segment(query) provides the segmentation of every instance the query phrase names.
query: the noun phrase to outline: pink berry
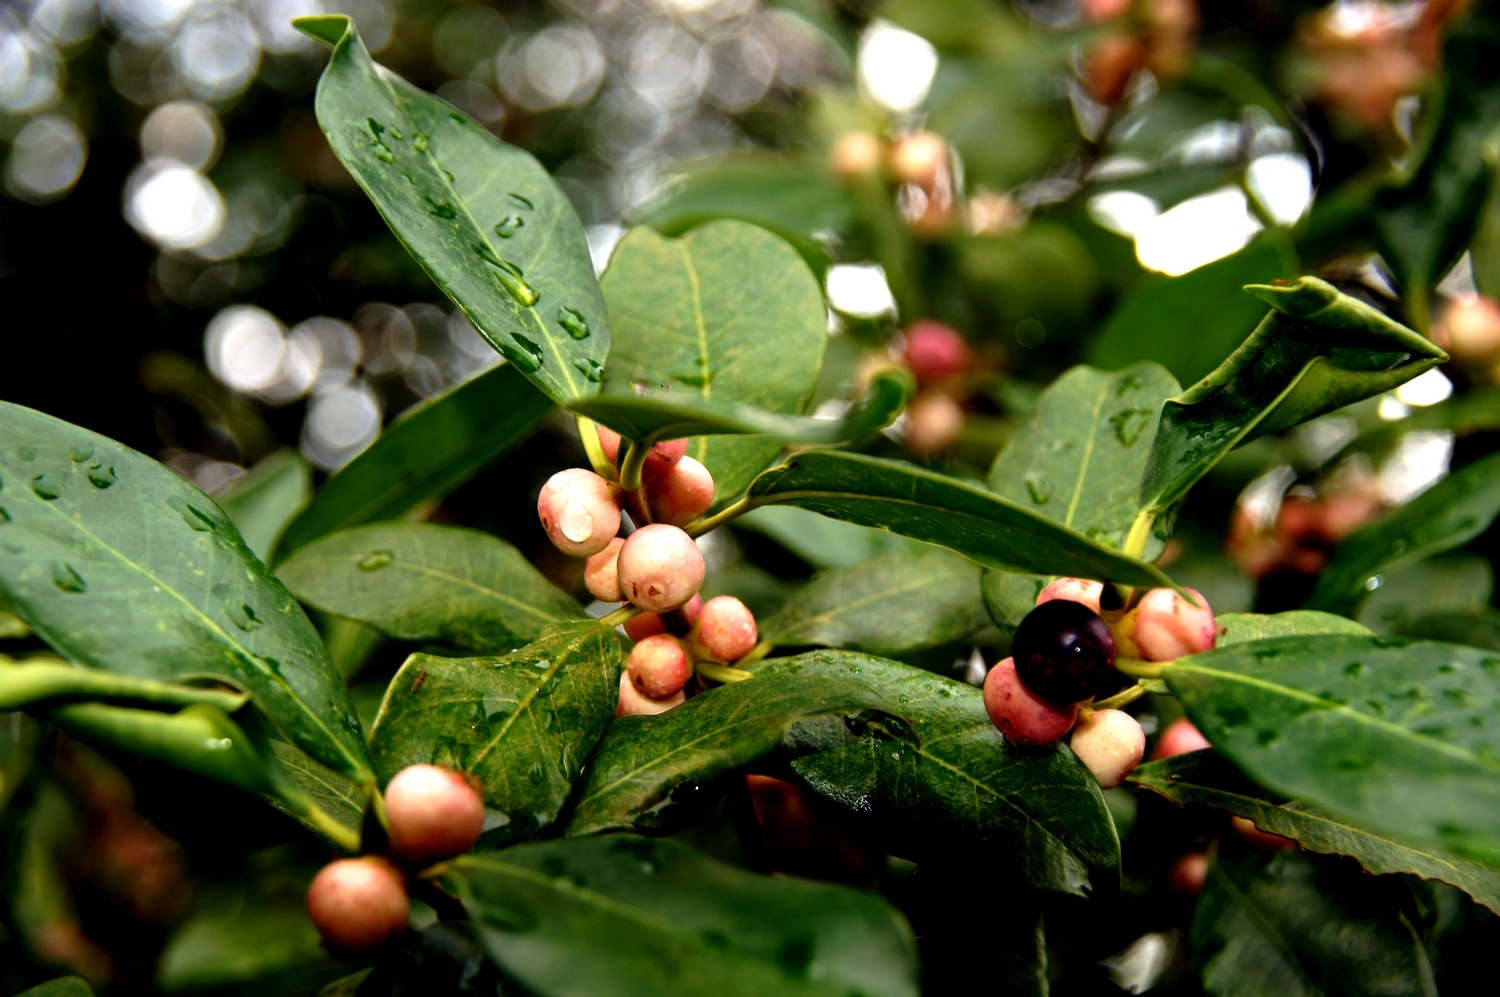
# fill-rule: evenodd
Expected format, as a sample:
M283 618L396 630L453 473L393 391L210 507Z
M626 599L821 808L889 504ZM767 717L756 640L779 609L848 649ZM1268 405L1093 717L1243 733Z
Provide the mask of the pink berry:
M632 683L638 691L649 698L659 700L669 698L683 689L692 674L692 659L682 641L668 634L658 634L644 638L630 652L627 662L627 670Z
M1184 717L1167 726L1159 738L1154 753L1155 758L1162 759L1211 747L1210 743L1192 723Z
M642 482L654 481L675 467L685 456L689 440L681 439L658 441L653 444L644 461L642 471Z
M677 636L686 636L700 614L703 604L701 596L696 594L684 606L664 614L646 612L638 614L625 622L623 626L627 635L634 641L639 641L654 634L671 633Z
M340 860L327 864L312 881L307 896L307 908L311 920L327 948L335 954L354 954L368 951L399 934L406 928L409 914L409 902L402 873L386 859L374 856Z
M682 456L676 463L647 484L645 489L652 521L684 528L707 511L713 502L715 490L714 480L706 467L692 457Z
M603 425L597 425L596 428L601 448L609 463L613 464L617 463L622 439L619 433Z
M961 405L947 394L939 391L924 391L908 406L905 445L912 452L919 455L937 454L950 448L960 437L965 423L965 414Z
M542 488L538 498L538 516L550 539L559 550L574 556L587 557L604 549L619 531L621 513L608 482L594 472L581 468L570 468L553 475Z
M584 569L584 580L587 590L598 600L604 602L620 602L625 600L618 581L617 560L619 551L625 540L616 536L605 549L587 558Z
M1085 579L1062 577L1056 579L1043 588L1036 599L1035 606L1058 599L1081 603L1097 614L1101 613L1100 598L1103 588L1102 582Z
M419 764L402 769L388 783L384 796L389 825L389 837L392 854L404 861L416 863L451 857L471 850L480 837L485 820L485 807L479 792L459 773L433 765Z
M1167 588L1158 588L1149 591L1121 622L1121 628L1133 642L1144 660L1162 662L1212 649L1216 645L1218 632L1215 617L1205 598L1195 590L1187 589L1200 604L1194 607L1177 591Z
M949 169L949 146L945 139L931 131L915 131L902 136L896 140L890 154L890 168L897 182L931 189Z
M701 589L706 569L702 555L693 539L677 526L654 524L641 528L627 538L618 555L618 577L622 591L633 605L657 613L683 606Z
M1018 745L1035 746L1049 744L1058 740L1072 728L1079 712L1077 705L1053 703L1036 696L1019 680L1013 658L1006 658L994 666L985 677L983 697L986 710L998 729L1010 740Z
M1445 309L1433 331L1433 339L1457 360L1467 363L1481 363L1494 360L1500 352L1500 304L1488 297L1474 296L1455 300Z
M685 702L685 695L681 690L666 699L658 700L652 699L639 692L630 680L628 673L621 674L619 696L615 716L620 717L636 715L657 715Z
M1168 884L1171 891L1178 894L1195 897L1201 890L1206 879L1209 863L1207 856L1200 852L1189 852L1175 862L1168 873Z
M1142 759L1145 748L1145 735L1139 723L1129 714L1119 710L1103 709L1094 712L1078 723L1070 742L1073 751L1094 776L1101 788L1112 788L1120 784Z
M753 613L738 599L732 596L722 595L706 601L690 636L691 645L695 656L701 660L732 662L744 657L758 642L757 626Z
M972 352L966 339L949 325L925 318L914 323L905 330L905 342L902 359L921 384L928 385L967 371L972 361Z

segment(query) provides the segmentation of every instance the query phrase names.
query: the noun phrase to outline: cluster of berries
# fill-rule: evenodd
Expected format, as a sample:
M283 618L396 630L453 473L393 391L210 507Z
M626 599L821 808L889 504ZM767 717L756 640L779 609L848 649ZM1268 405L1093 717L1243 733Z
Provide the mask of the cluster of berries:
M326 948L336 956L351 956L374 948L405 931L409 918L408 871L469 851L477 842L484 828L485 810L481 795L465 777L450 770L420 763L401 770L389 781L384 794L389 853L334 860L323 868L313 880L307 895L307 911Z
M969 342L951 326L936 320L922 319L907 326L893 351L893 358L912 371L920 390L906 410L904 445L917 456L928 456L946 451L960 438L965 422L965 412L962 401L970 395L975 380L971 375L974 358Z
M619 479L622 437L603 426L597 429L600 447L614 474L615 481L583 468L569 468L551 476L539 494L537 509L541 523L555 547L565 553L586 558L583 578L589 593L602 602L627 602L642 612L625 621L626 634L635 642L622 675L617 716L660 713L682 702L695 660L728 665L744 657L759 640L754 615L739 599L722 595L704 602L699 595L707 568L697 544L685 529L712 506L716 485L705 465L686 455L687 440L661 441L650 448L641 467L640 487L628 492ZM626 512L635 529L623 538L618 535Z
M1001 732L1015 744L1034 746L1053 743L1072 731L1070 747L1105 789L1118 785L1140 761L1145 751L1145 734L1137 721L1121 709L1092 709L1085 705L1113 679L1117 656L1162 663L1215 647L1218 627L1205 598L1189 588L1197 607L1172 588L1150 589L1130 606L1101 607L1101 600L1118 594L1096 581L1063 577L1047 585L1038 596L1035 607L1019 624L1012 643L1012 656L996 664L986 676L983 692L987 712Z

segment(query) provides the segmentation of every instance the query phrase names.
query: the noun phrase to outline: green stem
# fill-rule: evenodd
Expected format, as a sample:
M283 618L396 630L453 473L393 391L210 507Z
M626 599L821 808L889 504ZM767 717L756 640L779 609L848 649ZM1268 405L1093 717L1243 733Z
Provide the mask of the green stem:
M748 497L743 497L729 505L713 516L701 519L686 528L686 532L693 537L698 537L737 518L755 507Z
M620 464L620 482L625 491L634 493L639 491L642 485L642 471L646 457L651 449L650 445L632 439L628 444Z
M761 640L735 664L741 667L760 661L768 655L775 645L772 640Z
M1141 558L1148 543L1157 513L1152 510L1142 510L1137 516L1131 527L1123 548L1123 553L1130 557Z
M603 617L598 621L602 624L612 628L620 625L644 611L633 605L627 604Z
M578 433L586 454L595 472L607 480L613 480L616 476L616 471L604 452L600 441L596 424L591 420L582 416L575 416Z
M1243 173L1238 184L1246 197L1249 208L1266 230L1282 228L1282 224L1272 217L1251 188Z
M1425 336L1431 336L1431 300L1429 292L1425 284L1415 284L1407 289L1406 294L1407 311L1413 326Z
M340 823L311 801L299 801L294 809L305 822L346 854L354 855L360 851L360 834ZM279 797L285 805L291 806L285 797Z
M1139 679L1153 679L1161 677L1165 669L1176 662L1150 662L1129 658L1117 658L1115 662L1115 668L1123 674Z
M1092 704L1092 710L1117 709L1130 703L1146 695L1149 690L1145 685L1138 684L1127 688L1112 696Z
M0 654L0 712L28 709L55 700L110 700L179 707L201 704L215 706L228 715L241 708L250 697L244 694L227 690L195 687L68 665L59 658L49 657L37 663L24 663Z
M699 662L694 666L698 674L709 680L725 684L742 681L753 678L755 673L744 671L738 668L714 664L707 662Z

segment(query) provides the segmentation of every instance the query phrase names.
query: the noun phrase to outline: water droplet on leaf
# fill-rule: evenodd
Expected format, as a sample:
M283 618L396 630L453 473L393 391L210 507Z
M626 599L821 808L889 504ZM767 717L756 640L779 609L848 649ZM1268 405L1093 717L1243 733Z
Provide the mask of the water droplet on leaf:
M224 609L226 614L238 629L248 632L261 625L262 621L258 618L253 607L249 604L230 600L225 600Z
M429 142L428 137L424 134L419 132L414 134L412 141L414 149L420 153L426 153L429 149Z
M72 593L84 593L87 588L86 582L73 567L65 563L59 563L53 567L52 575L55 586L62 591Z
M1027 475L1024 480L1033 502L1038 505L1046 504L1050 498L1045 481L1041 476L1033 472Z
M524 219L519 215L513 215L503 218L494 225L494 230L499 238L508 239L517 234L520 229L524 227Z
M88 479L93 486L100 489L107 489L118 479L113 465L90 470L87 475Z
M557 317L558 324L575 340L584 340L591 334L586 318L578 311L569 307L564 307L559 310Z
M1127 408L1117 413L1108 420L1120 442L1127 447L1133 446L1138 440L1149 423L1153 414L1152 410L1144 408Z
M369 552L358 561L358 568L363 571L372 571L381 569L392 563L394 559L394 555L392 551L384 549Z
M200 532L209 532L215 529L216 524L213 518L206 513L190 504L185 504L180 513L189 526L194 530Z
M424 199L427 201L429 214L445 220L455 219L457 215L457 210L451 203L444 201L439 201L429 196L424 195Z
M32 491L39 497L47 501L55 500L61 496L61 486L56 482L49 479L48 475L43 474L35 477L31 485Z
M604 378L604 367L596 360L589 358L581 361L575 361L574 366L590 381L596 383L602 382Z
M81 463L90 459L93 455L94 451L92 447L85 444L73 447L70 452L72 459L75 463Z
M510 337L518 349L505 348L505 354L517 367L526 372L533 372L541 367L543 360L543 350L539 345L520 333L511 333Z
M534 203L528 198L518 193L510 192L507 196L518 204L528 209L534 209Z

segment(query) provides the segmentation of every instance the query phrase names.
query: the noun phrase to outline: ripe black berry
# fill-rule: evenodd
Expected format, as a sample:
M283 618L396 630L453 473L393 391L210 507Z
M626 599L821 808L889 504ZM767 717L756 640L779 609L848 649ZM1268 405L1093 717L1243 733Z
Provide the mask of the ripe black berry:
M1098 692L1111 676L1116 655L1115 643L1108 627L1097 613L1080 603L1059 599L1040 604L1024 618L1017 629L1012 646L1018 677L1027 688L1037 695L1054 702L1069 703L1086 700Z

